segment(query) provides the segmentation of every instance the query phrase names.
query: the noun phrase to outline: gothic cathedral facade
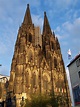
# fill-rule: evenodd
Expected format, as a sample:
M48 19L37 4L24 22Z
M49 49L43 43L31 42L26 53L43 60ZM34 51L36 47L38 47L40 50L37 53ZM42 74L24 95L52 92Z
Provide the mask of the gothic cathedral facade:
M29 4L28 3L27 8L23 22L20 28L19 29L17 39L15 45L14 53L11 66L10 76L9 87L9 91L13 91L13 95L11 96L16 96L16 101L17 107L19 107L20 101L21 100L20 98L24 97L25 99L30 97L33 93L41 93L41 94L45 93L47 94L54 90L55 95L63 94L61 95L66 96L67 99L69 99L69 91L66 76L65 67L64 69L64 64L62 56L59 42L57 36L56 38L54 32L52 33L49 23L46 13L47 12L44 12L44 16L43 31L41 36L40 33L39 26L37 30L36 28L32 22L32 20L30 12ZM65 107L70 107L68 103L66 101ZM37 40L38 39L40 40Z

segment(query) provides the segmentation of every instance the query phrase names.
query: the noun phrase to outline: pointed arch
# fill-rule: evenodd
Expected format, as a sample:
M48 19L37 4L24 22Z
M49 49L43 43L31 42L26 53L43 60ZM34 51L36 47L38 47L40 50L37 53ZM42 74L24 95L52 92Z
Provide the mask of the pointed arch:
M54 68L57 68L57 60L55 56L54 59Z
M33 80L33 88L35 88L36 84L36 73L34 72L32 76Z
M32 42L32 36L33 35L29 34L29 42Z
M32 59L33 61L34 54L33 50L30 49L28 52L28 60L30 63Z
M54 50L54 44L52 40L51 43L51 50Z
M48 87L48 80L47 76L44 76L43 81L43 86L46 91Z
M30 86L31 82L31 72L30 67L29 69L27 65L26 70L26 75L25 73L26 77L26 87L28 88Z
M29 72L27 70L26 74L26 78L27 88L29 85Z
M49 73L44 73L43 76L43 87L46 93L47 93L48 89L48 83L50 82L50 78L48 74ZM46 72L46 71L45 70L45 72Z

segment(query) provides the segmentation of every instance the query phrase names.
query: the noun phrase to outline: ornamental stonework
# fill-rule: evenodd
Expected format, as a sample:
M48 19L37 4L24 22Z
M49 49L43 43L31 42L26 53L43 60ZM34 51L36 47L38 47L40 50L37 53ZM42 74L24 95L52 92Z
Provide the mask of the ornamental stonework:
M43 31L41 35L40 33L40 29L39 27L35 27L35 25L33 24L30 12L29 4L28 3L27 8L23 22L20 28L19 29L16 42L15 45L14 53L11 66L10 76L9 87L9 91L12 91L12 97L16 96L16 101L17 107L21 106L20 105L20 101L23 96L26 100L26 98L30 98L30 96L34 93L39 93L43 94L44 93L48 94L52 91L54 90L55 95L61 95L66 96L67 99L69 99L69 91L66 76L65 67L64 69L64 64L62 56L59 42L57 36L56 38L54 32L52 32L50 27L49 22L45 11L44 14L44 18ZM70 107L70 105L65 102L65 107Z

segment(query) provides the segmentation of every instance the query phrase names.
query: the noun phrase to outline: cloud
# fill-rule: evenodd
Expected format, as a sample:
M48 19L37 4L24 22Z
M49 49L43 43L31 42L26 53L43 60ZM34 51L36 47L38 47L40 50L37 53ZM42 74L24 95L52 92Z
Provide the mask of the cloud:
M75 6L77 4L78 0L74 0L74 3L73 0L55 0L57 1L53 0L46 0L44 1L46 6L47 5L50 7L58 9L61 9L59 11L63 9L67 9L71 6ZM56 8L56 7L57 7L58 8Z
M54 29L55 34L58 38L60 40L64 40L66 37L66 33L62 27L63 26L57 26L55 30Z
M2 42L0 40L0 55L3 54L5 54L7 50L7 49L6 45Z
M56 32L60 32L60 30L61 30L59 26L56 28Z
M40 5L40 1L38 0L28 0L27 3L28 3L32 6L36 6L35 7Z
M55 36L58 37L59 41L62 46L63 48L63 46L67 46L68 45L68 41L67 43L65 35L61 35L60 33L55 33Z
M57 36L60 41L63 37L61 35L57 34L55 34L56 38Z
M77 53L78 55L78 53L80 50L80 44L79 46L80 42L80 17L77 18L71 21L67 21L65 22L61 25L57 27L56 26L55 33L56 35L59 39L62 51L63 57L65 59L67 51L69 48L71 49L72 53L72 57L74 57ZM67 62L67 60L65 60L65 62L66 64Z
M0 74L6 75L10 75L9 70L7 67L7 66L2 65L0 68Z
M40 26L40 27L42 31L43 23L43 18L42 17L38 15L33 15L32 13L32 19L35 26Z
M57 6L62 8L66 8L67 7L71 4L71 0L57 0L56 3ZM64 4L65 4L65 5L64 6Z
M73 38L73 41L75 37L75 40L79 39L80 35L80 16L78 19L77 17L74 21L70 22L72 21L67 21L65 22L61 25L56 27L55 32L58 36L59 33L59 35L63 35L63 37L68 38Z
M72 38L73 36L76 37L80 37L80 17L76 19L75 19L73 23L72 21L72 23L68 21L69 22L65 22L62 26L66 32L68 32L70 36L71 34Z
M63 24L63 20L64 22L68 20L72 20L78 17L79 17L80 9L78 5L80 4L80 1L76 0L74 0L74 3L73 0L55 0L57 1L53 0L44 0L45 4L44 2L45 6L46 7L48 7L48 9L46 8L47 12L49 16L51 22L52 24L52 21L57 23L55 24L61 24L61 21ZM58 19L58 23L57 21Z

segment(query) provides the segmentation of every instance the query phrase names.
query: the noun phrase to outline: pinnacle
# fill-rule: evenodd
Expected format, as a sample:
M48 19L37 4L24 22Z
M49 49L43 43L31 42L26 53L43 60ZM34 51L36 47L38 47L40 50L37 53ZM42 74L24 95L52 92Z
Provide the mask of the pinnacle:
M44 12L44 16L46 16L46 12Z
M30 11L29 4L27 4L27 8L24 19L23 23L26 25L31 25L32 23L32 21Z
M48 34L52 34L50 26L48 20L46 13L45 11L44 13L44 19L43 30L43 34L46 34L44 35Z
M29 7L29 4L27 4L27 7Z

